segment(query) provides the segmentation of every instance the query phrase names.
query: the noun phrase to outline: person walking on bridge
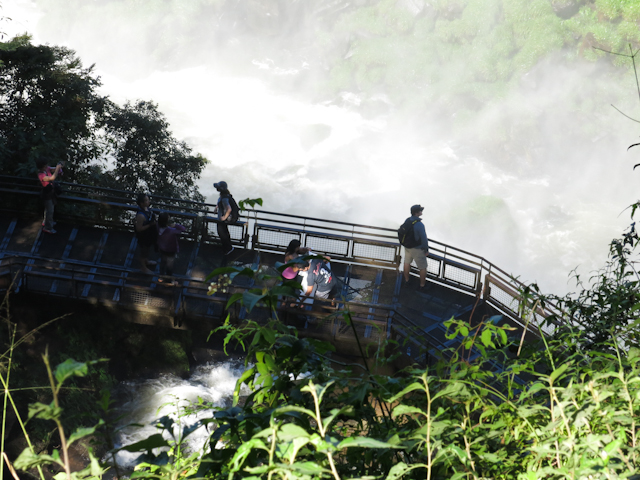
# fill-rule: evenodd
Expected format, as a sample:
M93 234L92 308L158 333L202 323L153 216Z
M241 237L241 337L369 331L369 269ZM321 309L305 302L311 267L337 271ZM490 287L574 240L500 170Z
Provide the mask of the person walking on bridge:
M235 201L229 191L227 183L224 180L213 184L214 188L219 192L219 197L217 202L216 211L218 218L217 229L218 235L222 244L222 248L225 256L230 254L234 249L231 239L228 227L228 223L233 223L233 205L235 205Z
M140 250L140 270L147 275L155 273L148 266L155 266L157 262L148 260L150 248L156 244L158 236L158 229L154 213L150 209L150 199L148 195L144 193L139 193L136 199L138 207L134 223L135 232Z
M411 263L415 261L416 266L419 270L420 280L420 288L425 287L426 283L427 262L428 248L428 240L425 228L420 218L423 213L424 207L417 205L413 205L410 210L411 214L405 221L399 232L401 244L405 247L404 266L403 274L405 282L409 282Z

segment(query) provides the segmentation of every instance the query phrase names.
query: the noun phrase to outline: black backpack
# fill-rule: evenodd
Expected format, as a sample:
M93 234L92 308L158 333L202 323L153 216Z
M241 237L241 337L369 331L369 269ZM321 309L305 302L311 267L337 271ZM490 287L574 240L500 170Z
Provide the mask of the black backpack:
M231 209L231 213L224 223L236 223L239 218L239 214L240 210L238 205L233 196L229 194L230 195L225 195L220 198L227 198L229 202Z
M415 223L419 222L421 220L419 219L412 221L411 218L407 218L407 220L402 224L398 230L398 236L400 244L407 248L414 248L420 245L420 241L415 239L414 228Z

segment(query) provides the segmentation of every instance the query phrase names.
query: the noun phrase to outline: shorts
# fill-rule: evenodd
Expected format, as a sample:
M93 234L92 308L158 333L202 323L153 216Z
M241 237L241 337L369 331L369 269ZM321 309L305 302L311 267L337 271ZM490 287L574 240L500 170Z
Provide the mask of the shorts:
M414 260L419 271L420 270L427 269L427 259L424 250L417 248L405 248L405 253L404 264L411 264Z
M333 299L337 296L338 292L338 288L335 284L330 290L322 291L320 291L316 290L315 295L315 297L323 299Z

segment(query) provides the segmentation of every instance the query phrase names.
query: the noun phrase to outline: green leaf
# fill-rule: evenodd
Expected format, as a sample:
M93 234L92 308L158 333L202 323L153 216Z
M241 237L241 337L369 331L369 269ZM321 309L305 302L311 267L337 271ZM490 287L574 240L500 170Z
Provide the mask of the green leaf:
M243 299L243 294L242 292L239 292L232 294L227 303L225 307L227 309L232 305L237 302Z
M397 480L410 471L415 469L422 468L426 468L427 465L419 463L413 464L410 466L403 462L399 462L392 467L389 471L388 476L387 474L386 480Z
M550 383L552 383L553 382L563 374L571 364L573 362L568 362L564 363L559 367L552 372L549 378L550 378Z
M329 416L323 419L323 426L326 431L335 418L339 415L344 414L349 414L353 413L354 409L352 405L346 405L338 409L332 409Z
M169 443L163 438L162 434L154 434L147 438L135 443L121 447L119 450L123 450L131 452L149 451L155 448L168 447Z
M248 441L241 444L238 448L234 456L231 461L231 466L230 471L235 472L239 471L244 461L254 448L268 451L263 441L257 438L253 438Z
M392 414L392 418L396 418L397 416L404 415L420 414L426 416L428 415L420 408L401 404L401 405L396 406L393 410Z
M96 428L95 426L93 427L81 427L77 429L76 430L76 431L72 433L68 440L68 446L69 446L74 442L86 436L91 435L95 432Z
M467 337L469 334L469 330L467 326L465 325L461 325L459 329L459 333L464 337Z
M64 463L60 460L59 455L55 455L37 454L31 451L30 448L25 448L14 463L14 467L21 470L29 470L29 469L40 465L57 464L64 467ZM57 453L56 449L53 453Z
M72 376L79 376L84 377L88 372L88 367L87 363L79 362L72 359L67 359L66 361L58 365L55 370L54 375L58 383L58 384L62 384L66 379Z
M292 440L296 438L306 438L310 437L310 433L305 430L301 427L295 424L291 423L287 423L282 426L279 431L277 435L279 439L283 441L287 441Z
M481 341L485 347L491 346L495 346L494 345L492 341L492 335L491 330L488 329L484 329L481 335Z
M311 410L300 407L294 406L287 406L278 408L272 414L275 418L275 416L288 413L293 412L303 413L315 419L315 413Z
M338 449L355 447L370 448L398 448L398 447L382 441L367 437L348 437L340 442L337 446Z
M239 269L235 267L222 267L215 269L215 270L205 277L205 282L207 282L213 278L219 275L222 275L234 273L238 273Z
M288 468L303 475L316 476L319 478L322 473L330 473L330 470L324 468L316 462L307 461L309 462L297 462L289 466Z
M420 390L425 391L425 387L423 383L419 382L414 382L397 394L388 400L389 404L394 402L398 399L411 392L416 390Z
M271 344L275 343L276 339L276 333L273 329L269 328L264 328L260 330L262 330L262 334L266 341ZM273 359L272 355L268 355L265 359L266 362L272 370L276 370L277 368Z
M446 387L442 389L432 396L432 401L442 396L448 395L452 396L458 393L464 389L464 384L458 382L453 383L448 383Z
M323 398L328 389L335 381L330 381L320 385L311 382L300 389L302 390L300 391L313 393L315 389L315 392L318 399L318 403L322 403Z
M29 409L28 418L37 418L47 420L58 420L63 410L59 407L55 407L55 404L52 402L51 404L47 405L40 403L34 403L29 405Z
M257 294L250 291L246 291L242 293L243 306L250 312L260 300L266 297L264 294Z

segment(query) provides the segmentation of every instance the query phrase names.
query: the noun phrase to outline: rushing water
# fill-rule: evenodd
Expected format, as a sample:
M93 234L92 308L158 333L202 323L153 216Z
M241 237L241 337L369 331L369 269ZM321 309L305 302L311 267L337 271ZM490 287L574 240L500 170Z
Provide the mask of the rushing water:
M231 406L231 401L236 382L243 370L243 364L233 361L222 363L215 363L198 366L188 378L184 379L171 375L162 375L157 378L123 382L117 387L118 413L123 414L115 440L116 448L134 443L157 433L156 420L166 415L184 427L195 425L201 418L212 418L212 411L203 411L195 414L183 415L184 407L199 401L222 407ZM209 433L205 426L201 426L188 437L187 446L195 451L205 446ZM131 468L136 465L136 459L140 454L119 451L116 458L117 463L124 468ZM142 426L127 426L134 422Z
M225 25L225 18L210 19L211 34L221 46L209 56L195 45L185 47L181 54L197 53L184 68L149 57L144 29L158 28L116 9L122 16L111 19L114 34L96 40L93 30L100 30L107 18L78 17L66 30L55 29L56 1L49 2L45 12L36 1L19 0L3 5L3 14L12 18L5 32L32 32L36 42L63 43L76 50L86 65L94 62L103 82L103 92L116 101L152 99L168 117L174 133L210 160L200 183L201 190L213 201L213 181L226 180L235 198L264 198L264 209L396 228L408 216L410 204L425 205L424 219L429 237L477 254L526 281L538 281L544 290L562 293L573 288L566 283L569 272L577 266L583 277L605 262L608 242L629 224L628 215L619 213L637 199L632 165L638 161L625 147L636 141L635 124L615 112L602 92L608 89L601 65L588 65L575 70L550 61L527 74L508 93L482 107L464 132L443 132L437 120L408 124L397 107L382 95L346 91L328 100L319 100L296 89L274 88L269 78L297 79L321 70L322 57L279 64L288 52L279 49L273 58L265 57L261 43L243 43L243 50L233 50L243 38L235 34L238 18ZM499 132L525 127L542 142L525 155L501 144ZM598 104L597 115L581 115L572 106L587 99ZM496 131L495 148L489 153L481 147L486 131ZM592 134L581 138L574 126L594 123ZM516 119L526 116L538 119L531 126L516 123ZM274 34L266 29L264 41L268 45ZM261 46L251 61L253 51L246 45ZM237 51L245 63L233 58L232 51Z

